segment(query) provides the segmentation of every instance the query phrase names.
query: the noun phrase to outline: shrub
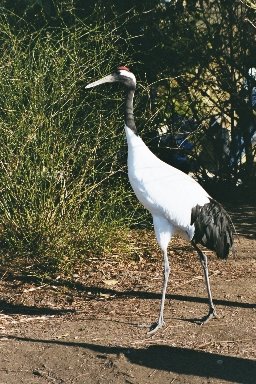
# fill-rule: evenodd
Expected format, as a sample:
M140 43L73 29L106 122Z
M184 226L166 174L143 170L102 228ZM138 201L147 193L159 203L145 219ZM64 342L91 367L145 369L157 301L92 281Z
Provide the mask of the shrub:
M127 249L126 235L128 227L137 219L130 207L136 208L133 197L127 184L127 177L123 175L125 168L124 155L126 151L124 135L117 132L117 127L122 126L121 97L111 95L109 88L91 92L86 91L84 87L91 79L110 72L120 63L127 62L125 52L120 51L118 31L113 25L97 21L94 14L93 24L88 17L88 23L76 21L72 27L44 28L36 32L29 32L29 29L17 32L9 26L7 17L1 19L0 92L0 219L1 226L0 237L3 260L19 260L20 265L30 265L43 273L53 273L60 270L69 272L78 260L85 262L89 254L101 255L110 250L113 245L120 247L120 251Z

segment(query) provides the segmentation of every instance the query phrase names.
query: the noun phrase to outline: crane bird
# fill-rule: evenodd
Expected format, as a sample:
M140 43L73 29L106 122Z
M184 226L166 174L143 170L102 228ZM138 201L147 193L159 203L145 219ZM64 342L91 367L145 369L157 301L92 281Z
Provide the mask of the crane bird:
M226 259L233 244L234 227L229 216L220 203L214 200L193 178L164 162L154 155L138 135L134 119L133 102L136 85L135 75L125 66L121 66L113 73L87 85L86 88L91 88L106 83L120 82L126 89L125 130L128 148L128 175L130 183L138 199L148 211L152 214L154 229L157 241L163 253L164 269L162 296L158 321L152 324L148 333L153 334L164 325L164 304L170 270L167 251L168 245L172 237L177 234L191 242L199 257L203 269L209 302L209 313L201 319L201 324L205 323L210 319L216 317L216 311L213 303L207 265L207 256L196 244L200 244L216 253L219 258Z

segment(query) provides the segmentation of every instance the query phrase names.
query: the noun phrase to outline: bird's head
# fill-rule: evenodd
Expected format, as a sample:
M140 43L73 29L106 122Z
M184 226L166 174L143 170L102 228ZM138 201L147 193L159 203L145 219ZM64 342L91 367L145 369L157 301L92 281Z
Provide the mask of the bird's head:
M115 72L102 78L87 85L85 88L90 88L106 83L112 83L117 82L121 83L127 88L133 90L135 90L136 86L136 79L133 73L125 66L119 66Z

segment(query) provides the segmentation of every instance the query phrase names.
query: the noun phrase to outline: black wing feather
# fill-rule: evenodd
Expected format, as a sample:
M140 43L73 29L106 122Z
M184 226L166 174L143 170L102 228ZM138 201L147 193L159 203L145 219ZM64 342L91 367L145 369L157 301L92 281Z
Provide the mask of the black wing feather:
M232 222L228 214L225 210L222 205L213 199L209 199L211 201L203 206L196 205L192 210L191 215L191 225L195 225L195 231L194 236L192 240L195 244L199 243L211 250L215 251L218 257L224 259L228 257L229 252L233 245L234 227Z

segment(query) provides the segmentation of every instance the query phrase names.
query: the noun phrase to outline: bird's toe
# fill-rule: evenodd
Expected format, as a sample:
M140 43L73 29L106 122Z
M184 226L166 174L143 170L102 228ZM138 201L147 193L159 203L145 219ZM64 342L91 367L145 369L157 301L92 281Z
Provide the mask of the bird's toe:
M216 309L210 309L208 314L202 318L199 322L200 325L204 325L205 324L210 320L214 318L218 318L217 314L215 310Z
M147 331L147 335L151 336L152 335L156 333L159 329L163 327L165 323L163 322L165 321L160 321L162 322L154 322L150 327L148 333Z

